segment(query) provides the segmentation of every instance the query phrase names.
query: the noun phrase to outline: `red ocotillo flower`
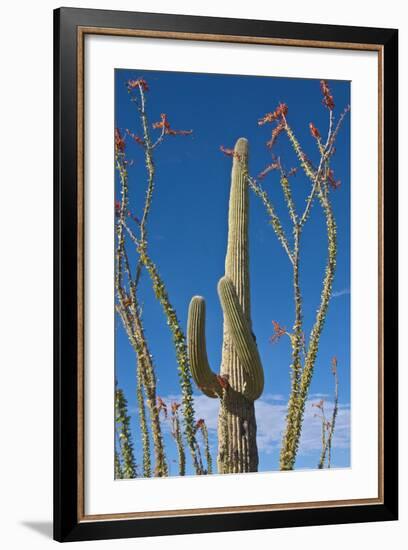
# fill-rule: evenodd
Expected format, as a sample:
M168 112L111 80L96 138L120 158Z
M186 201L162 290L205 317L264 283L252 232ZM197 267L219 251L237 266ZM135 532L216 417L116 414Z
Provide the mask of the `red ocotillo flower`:
M280 338L286 334L286 328L282 326L276 321L273 320L272 323L274 331L274 333L270 338L270 342L272 343L276 343Z
M191 130L175 130L170 128L166 128L165 133L169 135L190 135L194 132Z
M164 416L167 420L168 413L166 404L161 397L157 396L157 407L159 414L162 410L163 412Z
M195 426L196 430L200 429L201 427L205 425L205 422L203 418L198 419Z
M222 389L227 389L229 386L229 376L225 374L223 375L218 375L217 373L216 377Z
M298 168L296 167L294 167L290 169L287 175L288 177L295 176L298 171Z
M144 79L140 78L141 79L129 80L128 83L128 88L130 89L134 89L138 87L139 87L144 91L148 91L149 89L147 82Z
M115 128L115 148L117 152L119 152L123 153L125 149L125 143L124 139L121 134L119 129L117 128Z
M283 121L281 121L273 130L271 136L271 138L266 144L269 149L271 149L276 141L278 137L282 132L283 131L285 126Z
M128 209L127 216L140 226L141 223L138 217L135 215L129 210Z
M276 170L280 167L278 162L273 162L267 166L262 172L257 175L258 179L262 179L270 172L274 170Z
M161 113L161 121L153 123L152 127L155 129L166 128L170 128L170 125L168 121L167 116L165 113Z
M127 308L128 307L132 304L132 300L131 297L126 294L124 294L123 301L122 300L123 307Z
M316 139L320 139L320 133L316 127L314 126L313 122L310 122L309 125L310 131L312 136Z
M152 127L155 129L164 129L164 133L168 135L188 135L192 134L192 130L175 130L171 128L167 115L163 112L161 115L161 121L153 123Z
M234 151L234 149L224 147L222 144L220 147L220 151L224 153L226 156L235 157L239 160L240 159L240 155Z
M145 143L143 139L130 131L129 129L126 129L126 134L130 137L137 143L143 146Z
M323 99L322 102L329 110L333 110L335 106L333 97L331 93L331 91L326 81L321 79L320 84L321 90L323 95Z
M288 109L287 105L284 103L279 103L278 107L272 112L268 113L258 120L258 125L260 126L274 121L278 119L283 116L286 116Z
M328 174L327 176L327 180L329 184L333 189L337 189L340 187L341 183L341 181L339 180L335 180L334 173L332 169L330 169Z
M319 410L323 410L324 402L324 401L322 398L319 402L312 404L312 407L315 407L319 409Z

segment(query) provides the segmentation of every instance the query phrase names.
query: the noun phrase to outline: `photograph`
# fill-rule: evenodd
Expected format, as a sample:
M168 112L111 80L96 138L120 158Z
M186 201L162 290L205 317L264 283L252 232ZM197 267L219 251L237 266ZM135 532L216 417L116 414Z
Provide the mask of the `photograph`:
M342 469L351 467L351 330L350 326L351 154L351 82L344 80L302 78L147 70L135 68L114 68L114 134L112 138L114 165L114 263L115 361L112 388L115 397L111 426L114 457L111 476L117 481L142 478L256 473L276 471Z

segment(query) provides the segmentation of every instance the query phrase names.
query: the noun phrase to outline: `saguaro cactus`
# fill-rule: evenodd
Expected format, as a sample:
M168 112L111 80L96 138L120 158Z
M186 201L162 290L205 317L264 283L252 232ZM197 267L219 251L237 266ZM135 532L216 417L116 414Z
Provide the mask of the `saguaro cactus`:
M251 329L250 306L248 235L248 192L247 179L248 143L246 139L240 138L234 147L229 206L228 233L228 240L225 264L225 276L220 279L218 286L218 292L224 316L224 326L221 369L218 375L211 370L207 358L205 338L205 300L199 296L193 297L190 304L188 322L188 348L191 370L195 382L205 395L212 398L220 398L220 408L218 428L218 473L237 473L258 471L258 454L256 440L256 424L254 402L262 393L264 385L264 374L255 339Z

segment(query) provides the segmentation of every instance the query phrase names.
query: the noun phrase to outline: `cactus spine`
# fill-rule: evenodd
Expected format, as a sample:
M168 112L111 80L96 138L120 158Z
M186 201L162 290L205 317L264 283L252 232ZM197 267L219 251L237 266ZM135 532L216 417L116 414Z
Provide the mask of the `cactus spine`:
M228 228L228 240L225 264L225 276L220 279L218 286L218 292L224 316L222 356L220 375L215 374L210 368L207 357L205 339L205 303L203 297L195 296L190 303L188 323L188 348L192 375L199 388L209 397L221 398L218 428L219 447L218 452L218 473L237 473L258 471L258 454L256 440L256 426L254 402L262 393L264 385L264 374L255 339L251 329L250 306L248 236L248 188L247 184L248 144L246 139L240 137L234 148L229 205Z

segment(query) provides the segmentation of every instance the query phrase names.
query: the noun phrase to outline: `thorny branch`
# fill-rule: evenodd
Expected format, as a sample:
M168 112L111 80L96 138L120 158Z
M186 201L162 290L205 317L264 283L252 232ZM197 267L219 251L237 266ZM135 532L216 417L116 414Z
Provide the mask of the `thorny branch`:
M332 442L338 411L338 392L339 386L337 366L337 357L332 357L332 366L331 370L335 380L334 403L331 420L327 422L325 415L322 401L314 405L319 408L321 403L322 417L322 450L318 466L319 470L323 468L327 458L327 468L331 468L331 454Z
M335 150L334 145L341 126L350 107L345 108L336 125L334 119L334 100L327 82L321 80L321 88L323 96L323 103L329 111L329 120L327 136L323 144L319 131L311 122L309 128L317 144L320 158L317 168L302 150L301 146L287 120L288 107L284 103L280 103L274 112L268 113L258 121L259 127L274 122L271 139L266 144L271 150L279 135L285 133L292 146L304 173L311 182L311 190L306 200L305 208L301 216L297 215L290 184L289 176L283 171L280 160L273 157L273 162L259 174L258 179L248 176L248 185L264 205L277 238L286 252L293 268L293 286L295 313L293 332L289 334L292 347L291 382L291 392L289 400L285 431L281 449L280 466L282 470L293 469L300 439L306 401L312 378L321 335L326 317L331 294L336 265L337 248L336 225L330 199L329 188L337 189L341 183L335 180L333 172L330 168L330 160ZM302 295L299 278L300 266L300 251L302 231L310 215L313 203L317 196L325 216L328 241L328 258L322 288L320 303L307 345L305 341L303 328ZM292 225L293 245L291 249L279 217L267 193L258 181L274 170L279 170L282 190ZM278 329L277 338L281 336L280 325L276 323ZM223 152L228 155L230 150L223 148Z
M136 104L142 128L142 138L127 129L125 135L143 148L147 175L147 183L142 215L140 221L129 211L127 162L125 158L125 139L118 128L115 133L115 142L117 154L117 168L121 185L121 202L115 206L118 218L117 225L116 277L115 281L118 300L117 308L130 341L137 354L138 360L138 386L137 393L141 423L144 460L144 472L146 476L150 473L149 450L149 438L144 411L144 390L152 416L152 429L154 442L162 445L159 417L157 409L156 383L152 359L143 330L141 315L141 309L138 304L137 291L142 269L145 268L152 282L154 292L162 307L172 334L177 359L182 396L182 407L186 439L191 452L194 468L198 474L203 473L199 460L195 435L195 423L191 379L185 338L174 308L171 303L163 280L160 276L156 266L148 253L148 219L151 208L155 185L155 169L153 152L164 140L167 135L190 135L192 130L174 130L170 125L166 114L161 114L161 121L152 124L152 128L162 130L154 142L151 137L148 117L146 109L146 93L149 89L145 79L128 80L127 87L132 102ZM126 232L136 246L137 260L133 278L126 249L125 238ZM163 447L159 456L163 457L159 470L155 468L155 475L167 475ZM137 224L138 238L127 224L126 217L131 217ZM126 291L123 276L125 272L130 292Z

